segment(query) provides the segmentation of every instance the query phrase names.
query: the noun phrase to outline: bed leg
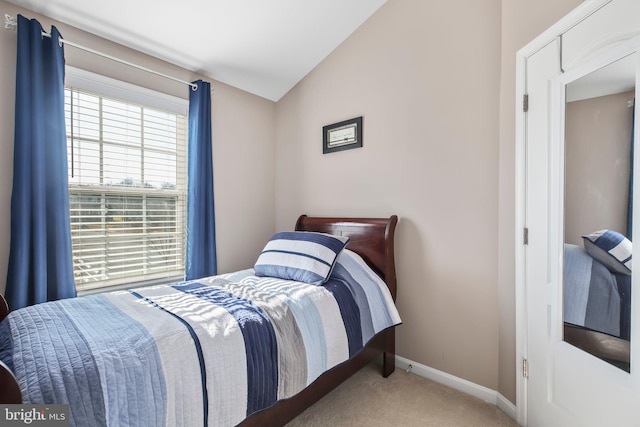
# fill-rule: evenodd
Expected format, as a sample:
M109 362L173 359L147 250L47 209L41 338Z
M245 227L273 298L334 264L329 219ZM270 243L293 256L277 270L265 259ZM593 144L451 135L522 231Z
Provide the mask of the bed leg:
M0 389L0 404L18 404L22 403L22 397L20 389L16 379L10 369L0 360L0 383L2 386Z
M387 378L390 375L394 372L395 368L395 328L391 328L386 331L384 338L383 368L383 377Z

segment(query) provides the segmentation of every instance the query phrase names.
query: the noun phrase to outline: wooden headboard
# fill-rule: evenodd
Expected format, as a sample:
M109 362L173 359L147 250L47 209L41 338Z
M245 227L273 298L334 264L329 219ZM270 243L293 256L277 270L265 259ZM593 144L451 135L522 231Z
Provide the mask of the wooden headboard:
M302 214L298 219L295 227L295 231L314 231L351 237L346 247L359 254L367 263L373 269L384 279L394 299L396 299L396 279L394 253L394 235L398 217L394 215L388 218L347 218L325 217L310 217Z

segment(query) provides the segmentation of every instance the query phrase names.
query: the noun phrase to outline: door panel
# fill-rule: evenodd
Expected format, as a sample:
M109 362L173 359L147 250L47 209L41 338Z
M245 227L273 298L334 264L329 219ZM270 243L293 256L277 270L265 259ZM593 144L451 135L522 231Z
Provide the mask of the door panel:
M525 221L529 237L525 252L526 343L525 354L528 360L527 399L527 425L544 427L563 426L640 426L640 396L637 378L639 369L632 361L630 374L563 341L563 319L562 308L564 220L564 83L570 78L560 72L559 39L556 38L528 57L526 63L526 89L529 96L529 108L525 118ZM638 149L634 163L638 165ZM639 201L640 195L636 184L636 193Z
M528 382L527 386L528 426L571 426L571 419L565 411L557 411L539 410L546 407L549 400L553 400L552 388L553 366L550 362L550 357L553 350L551 343L552 333L552 314L550 302L554 292L550 271L551 263L549 248L550 223L549 212L550 208L549 181L551 171L550 166L550 137L549 108L551 96L550 81L559 73L558 40L554 40L543 48L527 59L527 91L529 95L529 107L526 117L526 221L529 237L526 249L526 274L527 336Z
M610 48L613 43L621 42L639 34L638 19L640 15L640 3L636 0L612 0L604 5L594 13L590 15L577 25L565 32L562 37L562 42L563 65L565 69L569 69L581 62L599 53L604 49Z

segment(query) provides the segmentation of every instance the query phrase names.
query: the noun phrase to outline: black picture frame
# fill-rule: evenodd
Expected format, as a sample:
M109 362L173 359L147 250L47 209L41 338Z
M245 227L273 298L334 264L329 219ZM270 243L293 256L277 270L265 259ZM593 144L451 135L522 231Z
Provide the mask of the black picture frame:
M323 127L323 154L331 153L361 147L363 146L363 118L362 116L332 124Z

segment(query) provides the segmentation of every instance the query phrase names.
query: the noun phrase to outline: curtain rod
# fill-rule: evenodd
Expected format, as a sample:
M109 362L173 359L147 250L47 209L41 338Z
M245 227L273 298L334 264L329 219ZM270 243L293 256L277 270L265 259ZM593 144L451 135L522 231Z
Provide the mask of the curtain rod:
M185 84L191 87L194 92L198 88L197 84L185 81L169 75L144 67L139 65L90 48L83 46L60 37L59 38L58 42L62 47L62 43L88 52L131 67L153 74ZM15 17L5 13L5 29L13 30L17 30L17 22ZM51 34L42 31L42 36L51 38Z

